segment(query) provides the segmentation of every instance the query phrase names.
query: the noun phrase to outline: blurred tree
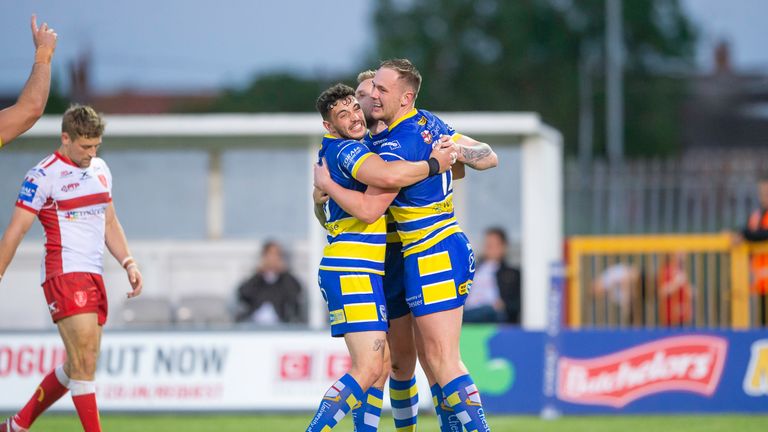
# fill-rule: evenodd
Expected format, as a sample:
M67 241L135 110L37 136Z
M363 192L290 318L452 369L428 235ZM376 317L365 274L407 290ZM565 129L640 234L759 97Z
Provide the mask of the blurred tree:
M287 73L275 73L256 78L245 90L228 90L216 102L210 110L218 112L306 112L314 109L314 101L328 83L326 80L318 80L298 77Z
M70 105L69 97L67 97L61 89L60 81L56 78L57 74L52 77L52 80L48 100L45 109L45 114L63 114Z
M585 55L593 58L592 76L594 92L595 124L594 148L598 154L604 152L604 12L605 0L380 0L373 18L378 40L377 58L404 57L411 59L422 72L425 81L419 97L419 105L435 110L519 110L540 112L544 120L563 132L568 153L576 152L579 100L578 76L580 59ZM678 0L623 1L625 61L625 153L630 156L672 153L678 148L680 141L680 110L685 91L685 80L681 77L692 68L696 36L694 27L684 14Z

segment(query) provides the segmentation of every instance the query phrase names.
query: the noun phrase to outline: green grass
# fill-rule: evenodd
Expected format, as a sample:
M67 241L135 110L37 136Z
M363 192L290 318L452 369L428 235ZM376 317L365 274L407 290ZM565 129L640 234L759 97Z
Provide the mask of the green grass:
M659 432L667 431L678 432L764 432L768 431L768 416L722 415L702 415L698 416L599 416L567 417L546 422L535 417L511 416L493 416L488 420L494 432ZM311 413L282 415L149 415L106 415L102 416L103 430L111 432L195 432L224 431L228 432L293 431L304 431L311 417ZM81 431L79 422L74 414L49 414L39 419L31 431ZM419 432L438 431L436 419L430 415L424 415L419 418ZM385 415L379 428L381 432L394 430L391 416ZM351 418L346 418L333 431L352 432Z

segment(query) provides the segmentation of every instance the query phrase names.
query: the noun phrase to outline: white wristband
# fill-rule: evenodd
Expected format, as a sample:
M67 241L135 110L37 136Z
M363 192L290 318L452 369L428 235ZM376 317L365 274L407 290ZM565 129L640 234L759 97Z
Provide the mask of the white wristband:
M138 265L134 262L130 263L127 267L126 265L125 269L128 270L133 267L139 268L138 267Z
M128 256L122 260L121 265L121 266L125 268L127 263L132 260L133 260L133 258L132 256Z

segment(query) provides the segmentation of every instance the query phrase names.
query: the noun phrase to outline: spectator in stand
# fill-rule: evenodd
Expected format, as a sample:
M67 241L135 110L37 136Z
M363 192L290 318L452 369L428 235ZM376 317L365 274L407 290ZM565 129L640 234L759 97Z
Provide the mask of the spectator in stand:
M301 297L302 289L300 284L287 268L284 255L281 246L273 241L268 241L263 245L260 266L253 276L239 286L237 292L240 310L237 316L237 322L251 322L268 325L283 323L296 323L305 322L302 309Z
M768 241L768 176L762 176L758 183L758 188L760 208L755 210L751 215L746 225L740 232L733 235L733 242L736 246L744 241L753 242L761 242ZM757 304L757 321L760 325L764 326L768 325L768 254L753 254L751 258L751 288Z
M520 271L508 265L506 261L507 247L507 238L505 232L500 228L493 228L486 230L482 257L478 265L473 283L465 304L464 315L464 322L506 322L520 325L521 315L521 284Z
M661 326L681 327L691 325L692 311L692 295L693 291L686 270L687 255L681 251L667 256L659 272L659 281L658 285L659 317Z
M618 310L618 323L614 322L608 324L616 324L625 325L630 323L632 316L632 305L634 301L642 301L636 297L639 287L640 289L641 273L638 267L627 263L619 262L605 268L595 280L593 283L593 291L596 297L598 304L605 304L607 301L614 310Z

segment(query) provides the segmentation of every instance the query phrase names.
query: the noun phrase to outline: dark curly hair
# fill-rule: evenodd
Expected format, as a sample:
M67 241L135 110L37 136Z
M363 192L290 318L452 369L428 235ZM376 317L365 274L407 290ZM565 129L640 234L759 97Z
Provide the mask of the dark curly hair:
M316 108L324 120L328 120L328 115L338 102L355 95L355 91L349 86L341 83L337 83L321 93L317 99L316 104Z

